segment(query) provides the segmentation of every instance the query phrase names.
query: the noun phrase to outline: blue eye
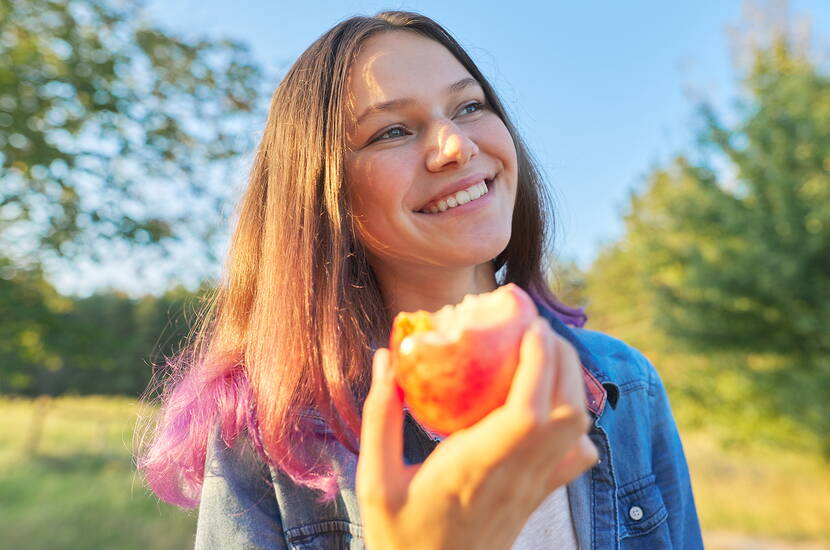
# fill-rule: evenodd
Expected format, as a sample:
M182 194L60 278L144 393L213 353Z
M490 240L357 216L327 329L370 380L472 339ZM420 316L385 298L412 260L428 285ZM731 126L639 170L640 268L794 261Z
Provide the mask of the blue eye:
M403 127L397 126L387 130L381 134L376 137L373 141L379 141L387 139L392 139L396 138L403 137L408 134Z
M485 106L480 102L476 101L463 106L458 114L471 114L480 111Z

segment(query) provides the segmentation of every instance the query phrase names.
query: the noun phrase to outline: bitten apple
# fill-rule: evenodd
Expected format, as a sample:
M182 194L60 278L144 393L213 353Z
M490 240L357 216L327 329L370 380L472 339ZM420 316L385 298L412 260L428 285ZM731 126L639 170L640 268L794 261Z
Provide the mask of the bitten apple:
M522 336L538 314L533 300L517 285L510 283L488 293L466 296L460 304L446 306L433 314L425 311L401 312L395 317L390 338L391 359L397 382L403 393L404 401L414 418L429 430L445 436L472 425L506 401L518 362Z

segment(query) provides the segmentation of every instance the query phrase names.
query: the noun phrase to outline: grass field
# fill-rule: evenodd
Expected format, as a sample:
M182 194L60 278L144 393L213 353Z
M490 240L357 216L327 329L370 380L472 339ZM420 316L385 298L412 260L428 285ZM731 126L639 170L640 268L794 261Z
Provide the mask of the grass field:
M5 548L46 549L76 548L91 549L170 549L193 548L196 511L185 512L159 502L149 494L133 468L130 454L138 405L131 399L100 397L65 397L45 402L0 398L0 511L0 530ZM782 542L762 548L830 548L830 465L816 457L763 448L723 451L705 434L697 433L684 436L700 517L711 549L744 548L731 541L740 534L790 541L813 541L802 545Z
M704 530L758 535L788 541L822 542L821 548L830 548L830 464L815 456L783 451L768 447L723 450L706 434L697 433L684 436L684 444L690 468L698 512Z
M32 401L0 399L0 510L0 527L4 548L27 549L110 549L131 550L192 548L196 519L196 511L186 512L157 501L149 495L132 466L130 454L134 425L138 408L136 402L130 399L97 397L77 398L66 397L53 400L45 408L37 409ZM25 451L36 416L42 418L42 433L34 453L28 456Z

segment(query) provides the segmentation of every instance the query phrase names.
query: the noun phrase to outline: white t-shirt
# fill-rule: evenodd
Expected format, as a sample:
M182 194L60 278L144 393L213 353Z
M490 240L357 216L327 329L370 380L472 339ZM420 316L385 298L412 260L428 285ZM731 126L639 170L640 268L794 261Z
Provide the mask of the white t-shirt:
M571 516L566 486L561 486L552 492L531 515L510 550L578 550L578 545Z

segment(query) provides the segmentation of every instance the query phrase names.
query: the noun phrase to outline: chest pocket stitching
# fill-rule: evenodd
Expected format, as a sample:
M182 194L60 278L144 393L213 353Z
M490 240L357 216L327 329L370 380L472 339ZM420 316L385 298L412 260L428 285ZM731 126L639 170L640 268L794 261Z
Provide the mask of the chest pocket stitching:
M290 543L297 543L310 537L333 532L342 533L348 533L354 537L363 538L362 526L343 520L328 520L319 522L302 525L290 528L285 531L286 540Z
M647 389L649 386L647 382L643 380L633 380L619 385L620 394L625 394L633 392L639 390Z
M669 516L658 486L655 483L656 477L651 474L636 481L630 483L618 489L618 510L621 517L621 530L620 539L647 534L659 526ZM643 515L642 519L636 520L630 517L629 511L635 506L641 508Z

